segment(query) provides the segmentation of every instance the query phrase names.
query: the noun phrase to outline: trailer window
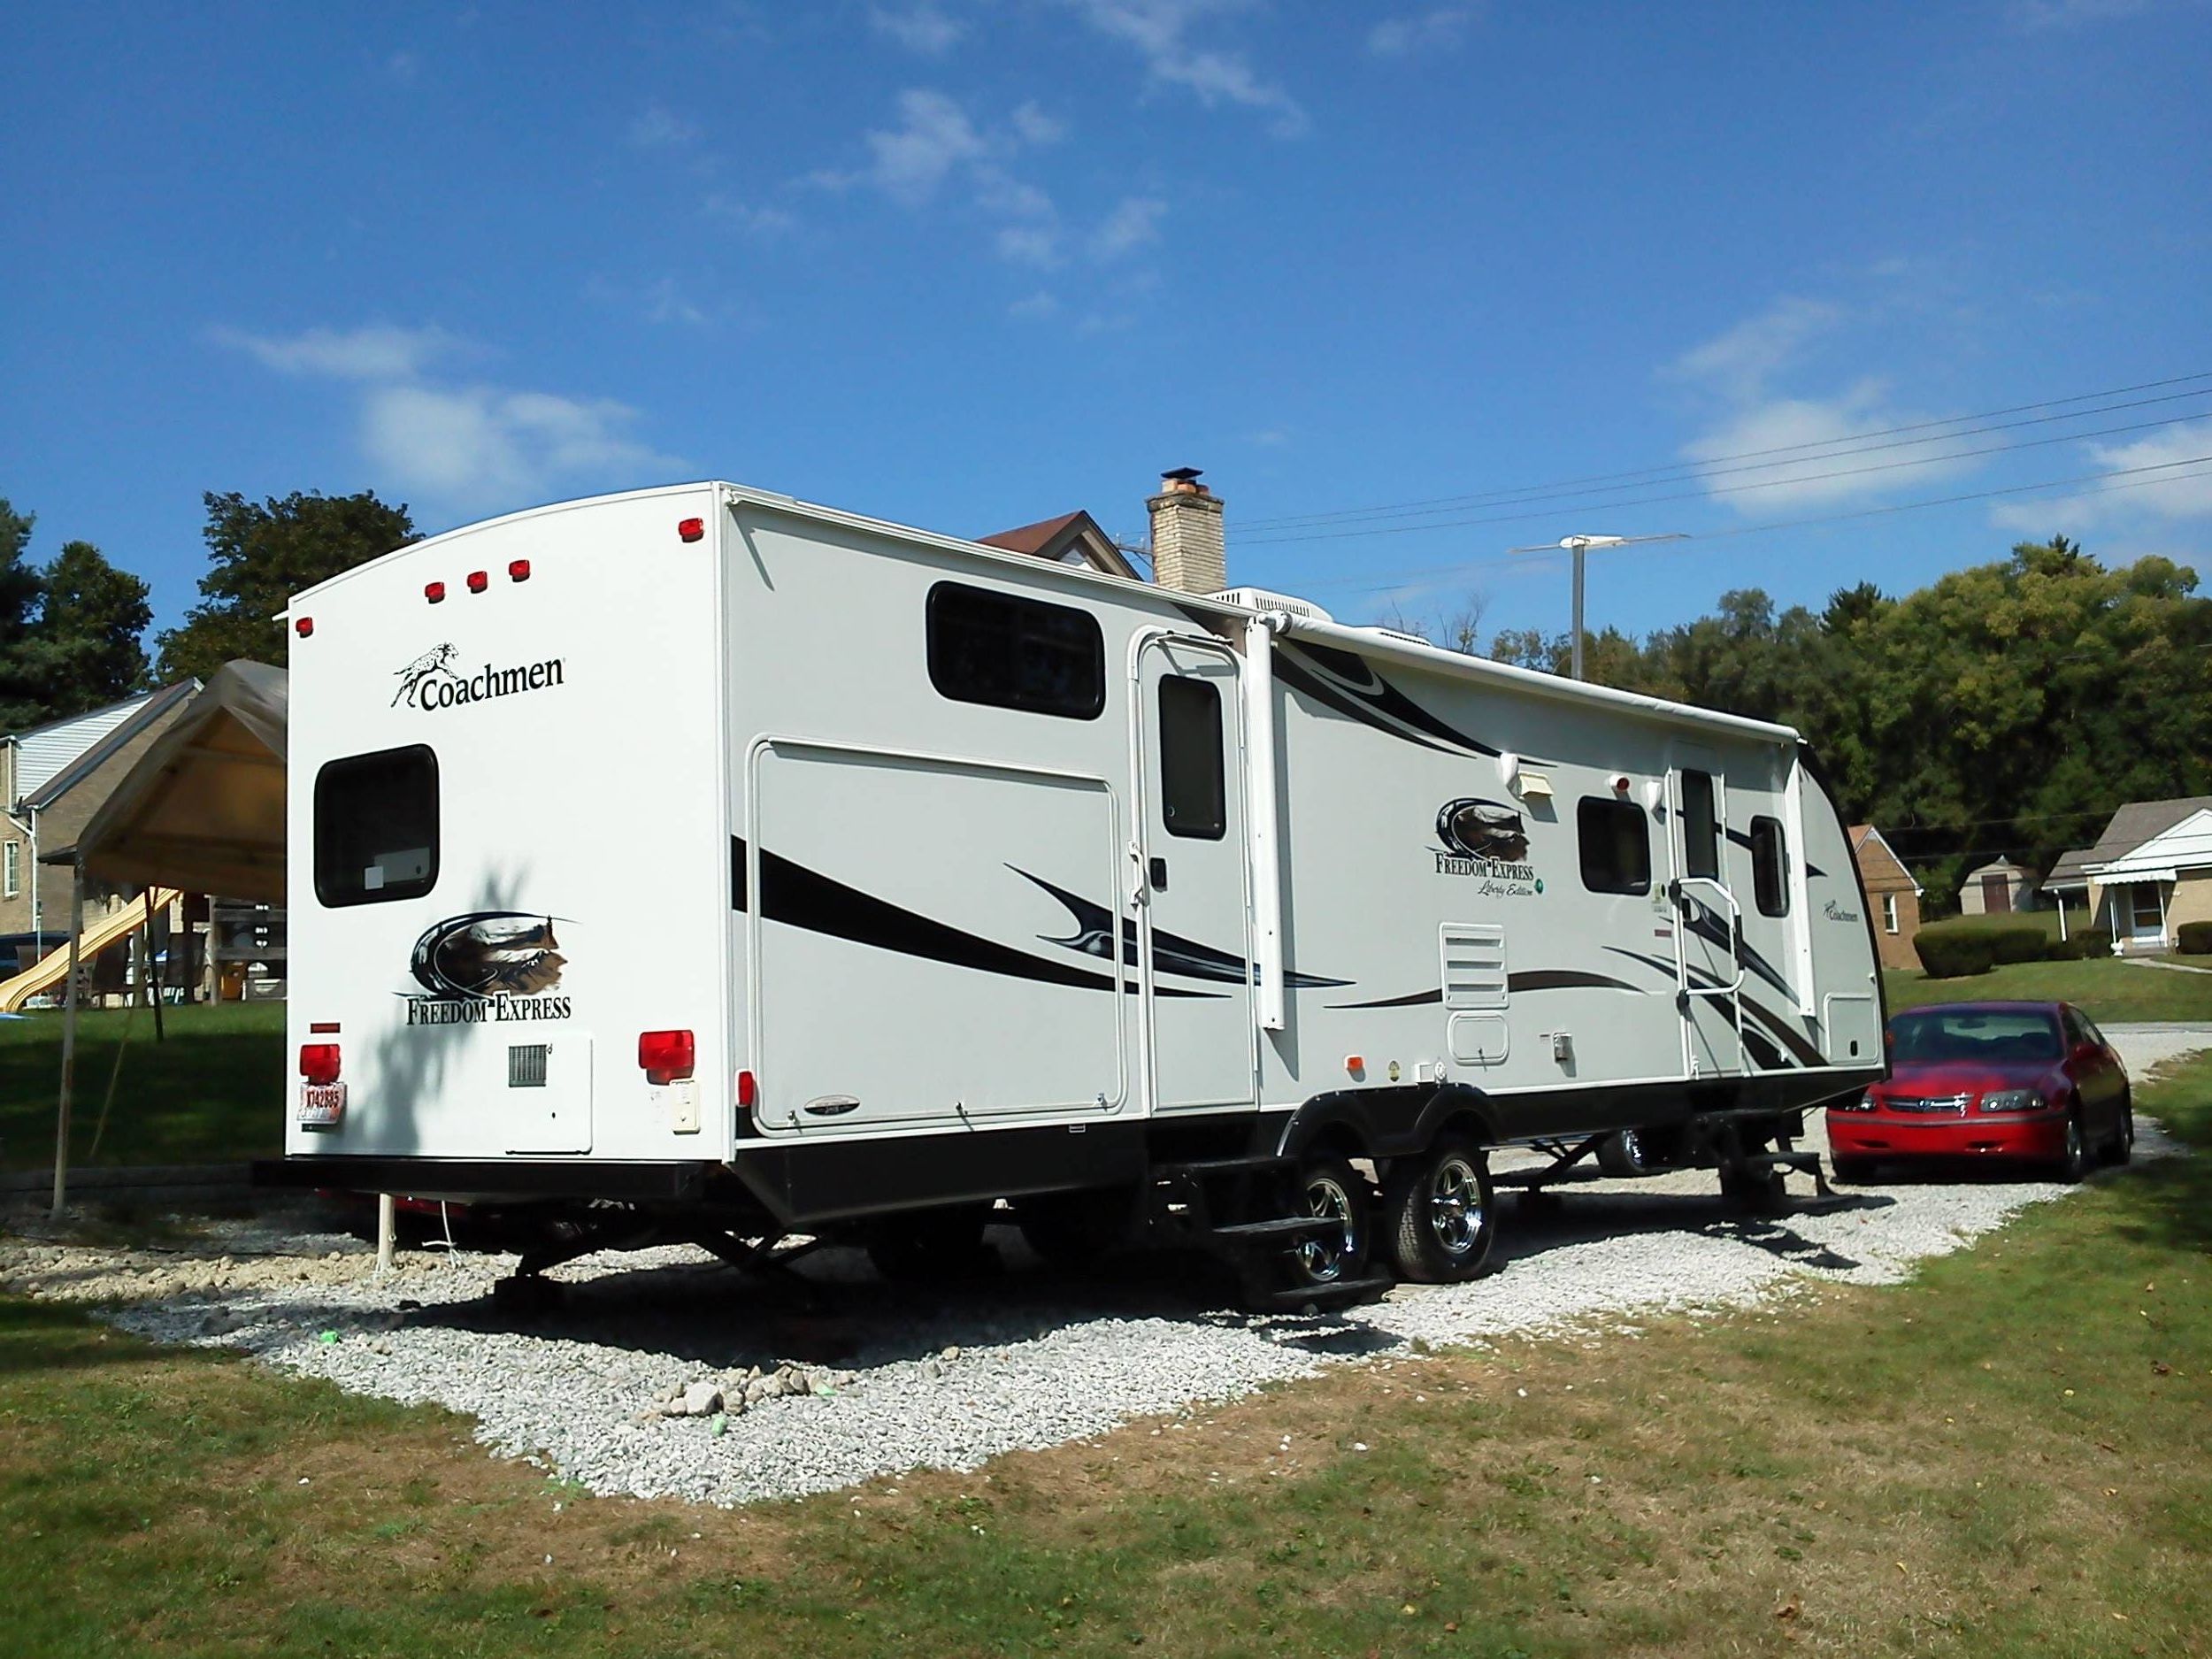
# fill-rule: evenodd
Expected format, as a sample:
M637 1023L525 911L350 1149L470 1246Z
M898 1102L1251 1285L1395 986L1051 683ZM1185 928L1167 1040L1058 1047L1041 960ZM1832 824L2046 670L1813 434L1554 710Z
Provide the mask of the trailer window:
M436 883L439 856L439 791L436 757L428 746L417 745L343 758L326 764L317 774L314 788L313 865L316 894L322 905L334 907L408 899L427 894Z
M1752 819L1749 831L1756 908L1761 915L1778 918L1787 914L1789 907L1786 849L1783 826L1777 818L1758 815Z
M1709 772L1688 769L1681 772L1682 826L1686 876L1718 879L1720 874L1719 834L1714 780Z
M927 599L927 655L931 683L949 699L1072 718L1094 719L1104 707L1105 680L1102 634L1095 617L1083 610L949 582L933 586Z
M1578 821L1582 880L1587 889L1597 892L1643 895L1649 892L1651 864L1647 820L1642 809L1632 801L1586 796L1578 803Z
M1218 841L1225 834L1225 779L1222 703L1218 685L1208 680L1168 675L1158 683L1161 801L1164 824L1171 835Z

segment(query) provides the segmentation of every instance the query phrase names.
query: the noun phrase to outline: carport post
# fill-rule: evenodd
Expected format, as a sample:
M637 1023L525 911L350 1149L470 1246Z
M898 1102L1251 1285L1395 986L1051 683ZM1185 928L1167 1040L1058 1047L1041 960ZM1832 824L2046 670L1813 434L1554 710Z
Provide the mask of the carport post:
M65 1016L51 1217L58 1223L65 1217L66 1201L66 1178L79 994L80 943L81 933L83 872L81 859L73 868L69 953L65 998Z
M387 1193L379 1194L377 1270L380 1275L393 1271L396 1245L396 1202L394 1194Z

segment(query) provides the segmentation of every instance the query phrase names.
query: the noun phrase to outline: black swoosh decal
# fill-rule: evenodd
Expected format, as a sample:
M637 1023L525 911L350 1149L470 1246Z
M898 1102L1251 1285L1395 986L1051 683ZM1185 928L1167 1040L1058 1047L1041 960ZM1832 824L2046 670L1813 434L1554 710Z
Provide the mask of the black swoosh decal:
M1278 644L1274 672L1286 684L1354 718L1392 735L1443 752L1494 757L1500 751L1443 722L1383 679L1364 658L1346 651L1302 641Z
M1443 993L1440 987L1433 990L1363 1002L1324 1005L1331 1010L1356 1010L1403 1007L1441 1003Z
M1626 982L1603 975L1571 970L1534 970L1508 975L1508 995L1562 988L1597 988L1618 990L1640 995L1647 994ZM1441 1003L1443 992L1439 989L1359 1002L1325 1005L1332 1010L1376 1009Z
M1732 949L1736 959L1754 973L1787 996L1794 997L1794 989L1785 977L1757 951L1730 928L1725 919L1701 902L1686 894L1679 904L1686 918L1686 924L1693 933L1725 951Z
M1094 990L1133 989L1116 978L1009 947L908 910L763 849L760 854L762 918L862 945L1003 976ZM747 895L741 877L746 843L733 837L733 859L741 878L733 881L733 909L744 910ZM1213 998L1219 994L1163 987L1160 995Z
M1248 959L1155 927L1153 933L1155 967L1183 976L1239 984L1251 983L1252 968ZM1007 866L1052 895L1068 909L1080 931L1066 939L1039 935L1045 941L1102 958L1110 958L1114 918L1104 907L1016 866ZM1347 986L1352 981L1290 972L1284 978L1289 988L1318 988ZM1125 961L1135 960L1135 923L1125 916L1120 927Z
M1808 1066L1826 1067L1831 1063L1816 1047L1789 1027L1783 1018L1747 995L1741 999L1745 1010ZM1637 953L1617 946L1607 946L1606 949L1651 967L1674 980L1677 969L1672 962ZM1717 977L1693 968L1689 972L1703 989L1717 987L1722 983Z

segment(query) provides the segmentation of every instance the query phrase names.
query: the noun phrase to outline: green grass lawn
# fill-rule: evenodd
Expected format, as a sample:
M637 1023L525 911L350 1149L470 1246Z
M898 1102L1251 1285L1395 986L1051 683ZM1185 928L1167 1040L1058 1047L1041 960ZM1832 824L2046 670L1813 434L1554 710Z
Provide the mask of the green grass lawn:
M1885 972L1884 987L1890 1010L1932 1003L2000 999L2061 1000L2073 1002L2099 1022L2212 1020L2212 974L2191 974L2145 967L2108 957L2074 962L2040 962L2001 964L1984 974L1934 980L1917 970Z
M281 1153L284 1113L283 1004L265 1002L164 1009L166 1041L155 1041L151 1010L88 1010L81 1014L72 1139L73 1160L87 1163L120 1042L123 1064L96 1163L110 1165L229 1162ZM35 1168L52 1163L63 1014L42 1010L18 1020L0 1020L0 1168Z
M1434 1355L1333 1372L1167 1425L1141 1423L1092 1442L996 1459L986 1471L871 1481L856 1492L733 1512L589 1497L473 1448L460 1419L357 1399L205 1352L151 1349L50 1305L0 1297L0 1625L11 1659L109 1652L535 1655L2194 1655L2212 1618L2212 1156L2145 1165L2023 1219L1898 1288L1824 1287L1773 1309ZM2139 1104L2212 1151L2212 1062L2144 1086Z

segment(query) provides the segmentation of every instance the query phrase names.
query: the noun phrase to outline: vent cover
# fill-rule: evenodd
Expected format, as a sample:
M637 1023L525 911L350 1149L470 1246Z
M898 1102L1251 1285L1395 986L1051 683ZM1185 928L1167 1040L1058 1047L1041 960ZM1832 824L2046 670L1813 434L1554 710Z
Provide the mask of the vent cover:
M545 1087L548 1081L548 1064L549 1044L511 1045L509 1049L509 1087Z
M1500 925L1444 924L1440 930L1441 977L1444 1005L1448 1010L1502 1010L1509 1005L1505 931Z

